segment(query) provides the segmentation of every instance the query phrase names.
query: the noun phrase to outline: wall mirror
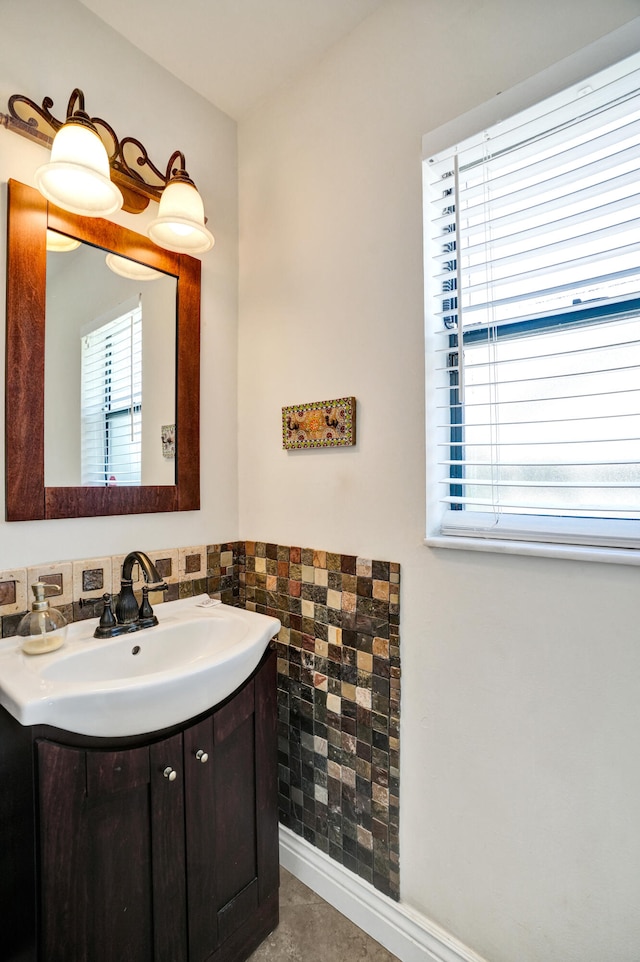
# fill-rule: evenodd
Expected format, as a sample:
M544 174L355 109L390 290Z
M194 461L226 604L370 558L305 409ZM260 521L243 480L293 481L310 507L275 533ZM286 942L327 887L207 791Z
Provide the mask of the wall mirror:
M8 211L6 398L5 408L6 520L13 521L199 509L199 415L200 261L158 248L145 237L104 220L76 216L47 203L37 190L10 180ZM47 231L81 242L67 253L47 252ZM154 279L122 277L120 257Z

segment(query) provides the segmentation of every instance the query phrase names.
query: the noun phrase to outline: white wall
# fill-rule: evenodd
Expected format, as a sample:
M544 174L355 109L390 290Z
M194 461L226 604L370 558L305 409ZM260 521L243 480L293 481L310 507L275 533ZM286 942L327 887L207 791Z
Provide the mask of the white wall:
M75 0L3 0L0 33L0 110L6 113L9 96L19 92L40 103L46 95L54 99L53 115L64 117L69 96L76 85L84 90L87 111L108 121L119 137L134 136L145 145L153 162L162 169L175 148L184 151L188 170L202 194L216 246L202 260L201 411L201 510L197 512L41 522L0 523L0 570L38 563L120 553L135 548L144 550L228 540L237 537L237 375L237 152L235 123L130 45ZM6 236L7 179L13 178L32 185L34 170L48 159L49 152L0 126L0 236ZM136 216L120 212L114 219L141 234L157 208L153 202L145 213ZM6 260L6 244L0 244L0 309L4 315ZM0 365L0 383L4 385L4 348ZM0 492L0 518L4 518L4 490ZM4 452L4 419L0 449Z
M301 79L283 89L240 125L240 239L239 430L241 536L402 562L401 898L494 962L637 962L640 942L640 638L638 569L612 565L428 549L424 545L423 341L421 135L620 26L639 13L636 0L394 0L372 16ZM346 450L283 452L279 411L283 405L352 394L358 398L358 445Z

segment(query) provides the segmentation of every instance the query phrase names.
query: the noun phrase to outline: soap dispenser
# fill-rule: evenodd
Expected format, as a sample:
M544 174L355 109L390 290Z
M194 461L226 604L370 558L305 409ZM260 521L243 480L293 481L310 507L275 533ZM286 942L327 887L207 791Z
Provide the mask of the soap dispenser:
M46 594L47 590L51 593L62 593L58 586L36 581L32 586L35 597L31 611L24 615L18 626L18 634L21 638L21 648L27 654L31 655L51 652L62 646L66 637L67 623L61 612L49 606L49 600Z

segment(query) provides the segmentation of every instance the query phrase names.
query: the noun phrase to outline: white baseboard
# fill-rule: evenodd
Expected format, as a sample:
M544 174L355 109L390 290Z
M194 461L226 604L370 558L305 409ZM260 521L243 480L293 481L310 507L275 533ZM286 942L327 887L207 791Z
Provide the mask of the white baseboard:
M386 896L284 826L280 826L280 860L283 867L367 933L403 962L487 962L438 926L419 914Z

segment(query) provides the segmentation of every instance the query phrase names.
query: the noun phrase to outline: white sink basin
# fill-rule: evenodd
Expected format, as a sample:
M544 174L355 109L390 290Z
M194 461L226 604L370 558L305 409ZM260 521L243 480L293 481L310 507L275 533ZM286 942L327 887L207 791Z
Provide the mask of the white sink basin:
M22 653L17 636L0 641L0 703L23 725L46 724L85 735L115 737L148 733L181 723L220 703L247 679L256 668L271 638L280 630L280 622L274 618L221 604L202 608L207 595L158 605L155 609L159 625L106 640L93 639L97 618L69 625L65 646L51 653L31 656Z

